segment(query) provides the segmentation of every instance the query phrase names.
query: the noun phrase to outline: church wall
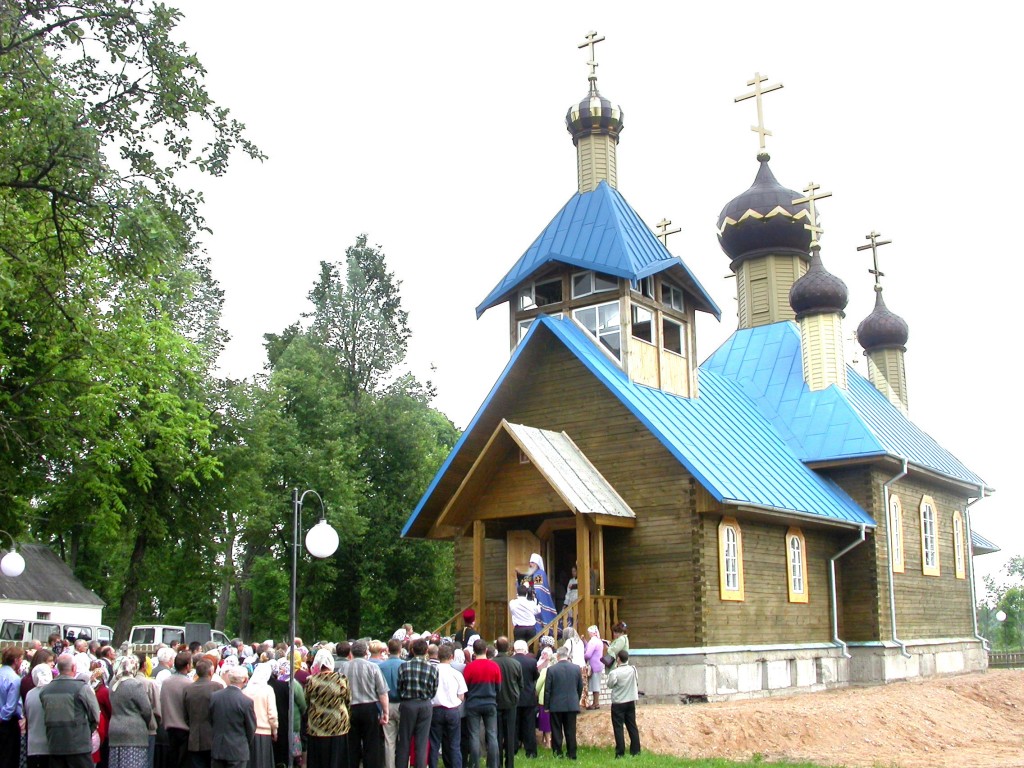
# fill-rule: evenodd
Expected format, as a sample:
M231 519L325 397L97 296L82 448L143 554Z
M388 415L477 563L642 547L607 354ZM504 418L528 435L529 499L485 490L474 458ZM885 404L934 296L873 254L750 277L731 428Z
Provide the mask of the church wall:
M705 610L706 646L756 645L786 643L828 642L831 636L830 594L828 568L829 557L842 548L838 537L830 531L801 528L806 543L808 603L789 603L786 534L791 525L779 525L737 518L742 536L744 599L740 601L722 601L719 591L719 559L718 526L722 519L720 515L704 515L703 522L704 579L708 586Z
M903 511L904 573L894 573L896 601L896 633L900 640L973 636L973 619L969 580L955 578L953 539L953 510L963 509L965 498L945 490L940 485L917 479L912 474L890 485L890 493L899 496ZM828 473L877 521L876 531L868 536L869 541L843 559L844 593L844 617L850 627L844 640L892 640L889 594L889 550L888 515L884 514L884 485L895 473L864 469ZM940 571L939 576L925 576L922 567L920 504L925 494L932 497L936 510ZM862 631L861 619L869 622L872 609L876 615L875 632ZM873 556L873 568L865 567L867 555ZM964 555L969 556L965 532ZM876 600L871 599L872 590L877 594Z
M692 533L693 503L689 475L656 439L561 345L551 347L533 369L530 383L505 416L509 421L566 432L636 513L636 526L632 529L605 528L605 554L606 594L620 596L619 617L628 623L631 644L661 647L691 645L696 642Z

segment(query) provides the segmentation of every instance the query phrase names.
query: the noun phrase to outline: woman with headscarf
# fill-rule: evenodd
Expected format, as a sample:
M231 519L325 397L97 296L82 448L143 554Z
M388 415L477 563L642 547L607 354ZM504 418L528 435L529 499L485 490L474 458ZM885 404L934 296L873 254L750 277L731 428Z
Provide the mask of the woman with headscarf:
M33 686L26 695L24 705L24 713L27 725L27 768L47 768L49 761L49 753L44 715L39 698L42 689L53 680L53 673L48 663L41 663L32 668L32 678Z
M605 646L596 625L591 625L588 629L589 638L586 644L584 653L589 669L589 691L592 697L592 704L585 706L589 710L595 710L599 708L599 700L601 689L601 677L604 670L602 659L605 651Z
M553 647L554 641L551 636L543 636L540 640L540 652L537 666L539 675L536 685L536 690L538 699L537 716L537 729L540 733L538 740L539 744L546 748L550 746L550 739L551 729L550 714L543 704L547 670L551 663L554 656L554 651Z
M112 710L109 689L107 685L105 666L98 660L91 660L89 667L88 676L89 682L96 696L100 710L100 720L97 728L93 735L93 747L92 762L101 768L108 768L108 733Z
M243 693L253 701L256 715L256 731L250 750L249 768L275 768L273 744L278 735L279 720L275 694L269 683L274 666L268 661L256 665Z
M289 692L293 699L293 712L292 742L289 746L286 735L280 735L274 743L274 757L276 765L288 764L289 747L294 758L301 754L301 745L300 738L302 714L306 709L306 702L302 686L295 680L290 679L289 663L287 658L283 658L274 663L278 674L271 676L270 685L274 692L277 705L279 721L286 726L281 730L288 732L285 721L289 712Z
M307 768L348 768L347 734L350 728L349 710L350 696L347 678L334 671L334 656L328 649L322 648L316 654L306 686L307 716Z
M227 683L227 674L230 669L240 666L237 655L227 655L223 660L219 672L219 676L226 687Z
M540 633L542 627L553 621L557 614L551 592L547 574L544 568L544 562L539 553L533 553L530 557L530 566L528 576L541 610L535 630Z
M144 683L136 677L139 670L139 659L133 655L125 655L116 660L110 690L110 698L112 713L108 733L110 768L146 768L149 758L150 733L154 714L149 694Z

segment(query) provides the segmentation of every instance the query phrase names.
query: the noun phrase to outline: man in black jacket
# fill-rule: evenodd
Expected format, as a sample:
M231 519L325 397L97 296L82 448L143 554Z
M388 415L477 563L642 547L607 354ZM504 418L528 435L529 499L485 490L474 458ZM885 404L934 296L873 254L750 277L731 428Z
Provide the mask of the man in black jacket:
M562 757L563 738L566 746L566 756L573 761L577 758L576 723L577 716L580 711L580 701L583 691L583 685L580 668L569 660L569 649L564 646L557 650L557 663L547 668L544 696L544 704L551 716L551 740L554 757Z
M250 758L250 747L254 737L256 728L256 719L253 700L244 695L241 690L249 675L244 667L236 667L229 670L227 687L212 694L210 698L210 720L213 732L211 747L212 768L246 768Z
M522 670L522 686L517 704L516 727L516 750L521 744L527 758L537 758L536 723L537 700L536 685L539 675L536 658L529 653L528 644L521 639L514 642L514 660L519 663Z
M514 768L514 756L516 749L516 721L518 701L522 687L522 668L518 662L509 655L510 645L508 638L503 636L498 638L495 643L496 656L495 660L501 671L501 684L498 691L497 702L499 750L499 767Z
M58 676L40 692L39 699L44 715L51 768L92 768L92 733L98 725L100 714L97 698L90 685L85 681L75 677L74 662L70 655L61 655L57 661Z

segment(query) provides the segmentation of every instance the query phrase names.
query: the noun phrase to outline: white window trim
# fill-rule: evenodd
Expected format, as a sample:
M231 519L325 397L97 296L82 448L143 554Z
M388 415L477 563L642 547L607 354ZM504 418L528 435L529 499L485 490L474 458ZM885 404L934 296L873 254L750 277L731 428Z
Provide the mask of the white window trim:
M964 542L964 529L963 516L959 510L954 510L952 519L953 539L955 577L958 579L966 579L966 556Z
M892 549L892 569L894 573L905 573L905 542L903 532L903 515L901 501L897 495L890 495L888 523L890 527L890 537Z
M572 299L582 298L599 293L615 291L618 283L618 279L605 273L599 273L594 270L585 270L572 273L570 280L570 294ZM576 278L582 275L589 275L590 279L590 288L586 292L576 293ZM597 289L596 284L598 273L617 284L606 288Z
M623 337L623 331L621 319L621 303L617 300L573 309L572 316L575 321L596 339L605 351L614 359L619 360L623 350L623 346L626 341ZM615 332L619 337L619 355L602 342L602 332L599 326L594 333L579 318L579 313L594 310L597 322L600 318L600 310L611 305L615 305L619 321ZM613 331L604 331L604 335L608 336L612 335ZM599 325L599 321L594 324Z
M664 326L661 330L661 349L667 353L680 357L685 360L687 357L687 345L686 324L672 318L662 316L662 325L669 323L679 327L680 347L682 351L678 352L666 348L664 340L665 339Z
M805 538L800 528L790 528L787 532L785 540L786 545L787 575L789 602L794 603L807 603L809 599L809 593L807 579L807 551ZM794 552L798 552L799 563L794 556ZM798 546L794 549L794 542Z
M724 601L744 601L743 551L742 544L742 531L735 518L726 517L722 519L718 529L720 584L720 598ZM731 531L733 535L735 574L730 574L727 570L727 561L728 535ZM734 579L729 579L730 575L734 575Z
M932 497L926 495L922 498L920 506L921 544L922 554L922 573L927 576L940 576L941 572L939 548L938 516L936 506ZM927 531L931 527L931 532Z

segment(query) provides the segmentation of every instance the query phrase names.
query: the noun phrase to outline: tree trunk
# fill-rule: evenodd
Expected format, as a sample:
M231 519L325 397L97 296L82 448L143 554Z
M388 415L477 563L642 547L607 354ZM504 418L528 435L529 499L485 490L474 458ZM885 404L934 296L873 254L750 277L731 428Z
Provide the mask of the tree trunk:
M219 593L218 606L213 628L225 632L225 628L229 605L232 582L234 581L235 567L233 555L235 540L235 534L233 530L229 533L226 542L226 548L225 563Z
M147 545L146 526L144 522L140 520L134 546L127 569L117 622L114 628L114 640L115 646L127 640L137 610L140 588L142 567Z

